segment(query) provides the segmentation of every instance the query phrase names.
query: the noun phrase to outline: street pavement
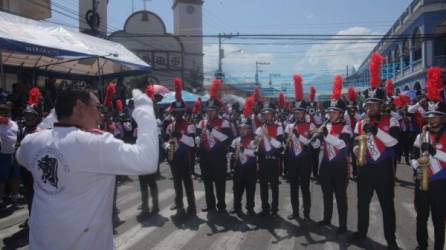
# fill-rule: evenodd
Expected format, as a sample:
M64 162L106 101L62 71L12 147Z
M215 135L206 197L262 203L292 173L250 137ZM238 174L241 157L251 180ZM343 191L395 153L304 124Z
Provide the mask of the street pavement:
M245 249L386 249L386 244L383 233L383 225L381 209L375 193L370 208L370 223L367 240L359 244L352 245L348 243L347 238L356 229L357 217L357 201L356 182L350 181L348 188L348 227L349 233L341 236L336 235L338 220L337 211L335 202L332 222L333 226L319 228L315 223L322 219L323 208L321 188L315 181L311 182L312 207L310 216L312 220L308 222L301 219L291 221L286 218L291 212L289 184L285 180L281 179L280 189L279 216L275 218L269 217L250 217L246 215L238 215L201 212L201 208L205 207L204 194L204 186L198 177L194 179L195 194L198 212L196 217L182 216L175 216L176 211L170 210L174 200L174 190L169 167L165 164L161 164L161 177L158 182L159 188L160 211L158 215L150 216L140 216L140 199L139 184L137 178L132 176L131 181L123 183L118 187L118 207L120 211L119 215L123 223L116 227L115 242L116 249L120 250L129 249L183 249L191 250L210 249L228 249L232 250ZM413 186L412 171L407 165L398 165L395 198L395 202L397 218L397 240L401 249L413 249L417 246L415 221L416 215L413 204ZM21 209L0 213L0 248L5 249L28 249L25 232L19 226L29 215L23 205ZM232 208L233 200L232 181L228 180L226 186L226 199L228 210ZM260 190L257 184L255 212L260 212ZM429 245L433 246L433 228L429 220Z

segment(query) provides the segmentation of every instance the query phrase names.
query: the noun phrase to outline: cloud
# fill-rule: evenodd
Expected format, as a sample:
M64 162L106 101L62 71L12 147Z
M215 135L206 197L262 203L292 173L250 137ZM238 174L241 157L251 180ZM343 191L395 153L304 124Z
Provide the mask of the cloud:
M255 61L264 61L272 63L274 62L274 55L271 53L267 53L259 52L259 53L248 51L242 47L230 44L224 44L223 46L225 53L225 57L223 60L223 68L224 72L228 75L236 75L241 77L246 76L253 76L255 69ZM218 68L218 45L214 44L210 45L204 45L204 71L206 75L210 75L214 73ZM244 52L240 52L241 49Z
M311 19L316 15L314 13L310 13L306 15L306 19Z
M304 57L297 62L297 68L304 68L319 69L322 71L337 71L344 72L347 65L357 68L367 56L370 51L372 50L375 45L374 43L364 43L364 41L354 41L350 42L331 40L321 44L316 44L311 46L307 51ZM352 27L339 31L336 35L371 35L377 34L364 27Z

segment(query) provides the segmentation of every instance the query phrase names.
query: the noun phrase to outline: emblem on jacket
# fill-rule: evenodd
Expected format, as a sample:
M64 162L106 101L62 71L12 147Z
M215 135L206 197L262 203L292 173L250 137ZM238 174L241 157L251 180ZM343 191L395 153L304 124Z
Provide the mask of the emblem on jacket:
M52 158L47 155L46 155L38 161L38 166L42 173L41 179L45 184L48 183L56 188L58 188L58 178L57 174L58 168L58 161L56 158Z
M35 182L40 189L49 194L56 194L64 190L65 185L65 181L70 170L64 156L61 152L54 148L43 148L37 152L34 158L33 163L34 168L33 173L35 177Z

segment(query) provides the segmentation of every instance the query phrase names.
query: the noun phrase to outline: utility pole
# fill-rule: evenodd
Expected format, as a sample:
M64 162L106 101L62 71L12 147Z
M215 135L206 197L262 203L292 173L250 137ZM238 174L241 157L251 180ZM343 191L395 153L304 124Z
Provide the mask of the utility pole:
M269 76L269 86L272 87L272 77L279 77L280 75L281 74L270 73Z
M259 70L259 65L268 65L271 63L267 62L260 62L256 61L256 68L255 79L255 83L256 85L260 85L259 80L259 72L262 72L260 71Z
M220 73L222 73L222 60L224 56L222 48L222 37L220 32L218 37L219 43L219 54L218 71Z

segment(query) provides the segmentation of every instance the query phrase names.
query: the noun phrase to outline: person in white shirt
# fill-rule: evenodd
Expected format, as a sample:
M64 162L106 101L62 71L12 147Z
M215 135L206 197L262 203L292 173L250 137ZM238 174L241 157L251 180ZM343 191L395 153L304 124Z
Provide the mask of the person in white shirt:
M5 104L1 104L0 107L0 209L4 207L3 198L6 183L11 184L12 193L14 197L12 198L15 200L18 193L18 188L19 168L13 165L13 155L17 138L18 127L16 123L10 119L10 110L9 105Z
M130 175L149 174L156 171L158 160L158 137L152 101L138 89L133 91L135 106L133 116L138 125L138 132L136 144L127 144L115 138L109 133L103 132L97 129L102 118L98 109L99 101L93 92L83 83L63 83L59 88L57 99L55 105L55 111L59 122L55 124L53 129L44 130L27 136L22 142L16 153L16 157L19 163L30 171L33 175L35 192L32 206L33 211L29 220L30 235L29 236L30 250L99 249L113 249L112 218L112 205L115 180L115 175Z

